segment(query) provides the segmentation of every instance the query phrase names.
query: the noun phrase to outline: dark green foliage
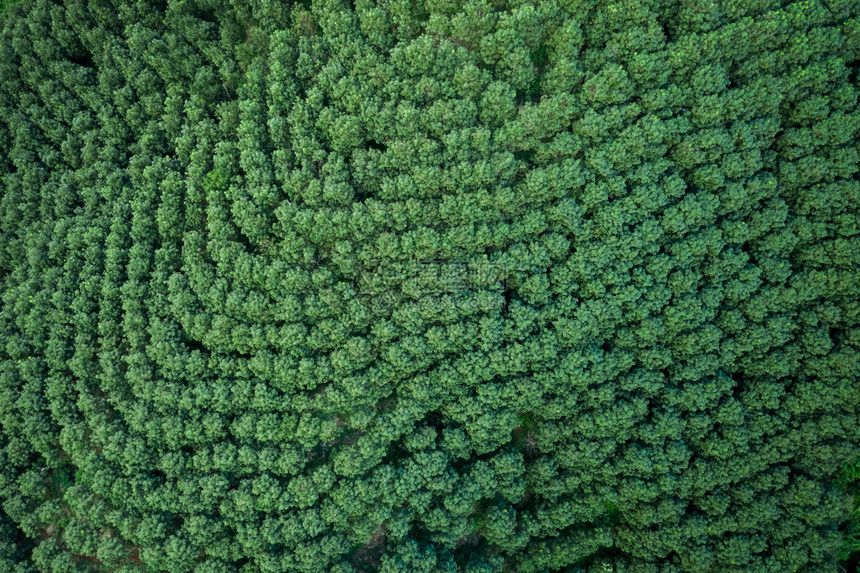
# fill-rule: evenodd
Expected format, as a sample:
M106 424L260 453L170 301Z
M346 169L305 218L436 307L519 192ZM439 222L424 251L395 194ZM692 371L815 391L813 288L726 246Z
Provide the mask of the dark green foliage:
M0 569L12 572L154 571L220 573L307 572L822 572L857 564L860 433L860 214L857 3L849 0L654 3L640 0L364 0L131 2L124 0L25 0L0 6Z
M836 485L845 491L853 500L852 513L844 532L845 539L837 555L840 561L846 562L846 567L860 567L860 459L854 459L842 465L835 476Z

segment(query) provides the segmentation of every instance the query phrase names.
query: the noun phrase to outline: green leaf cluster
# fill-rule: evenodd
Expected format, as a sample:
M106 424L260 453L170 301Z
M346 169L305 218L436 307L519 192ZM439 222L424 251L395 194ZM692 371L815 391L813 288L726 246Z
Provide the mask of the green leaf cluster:
M857 562L860 414L860 146L858 4L849 0L653 2L646 0L364 0L128 2L124 0L25 0L0 7L0 570L14 572L320 573L325 572L826 572Z

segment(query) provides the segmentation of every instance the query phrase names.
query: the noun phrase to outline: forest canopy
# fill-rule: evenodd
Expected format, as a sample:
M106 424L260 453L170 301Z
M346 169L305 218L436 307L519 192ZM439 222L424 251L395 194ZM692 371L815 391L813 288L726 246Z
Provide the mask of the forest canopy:
M860 545L860 228L860 107L860 7L856 0L306 0L301 2L200 0L21 0L0 12L0 567L10 572L349 573L821 572L856 562Z

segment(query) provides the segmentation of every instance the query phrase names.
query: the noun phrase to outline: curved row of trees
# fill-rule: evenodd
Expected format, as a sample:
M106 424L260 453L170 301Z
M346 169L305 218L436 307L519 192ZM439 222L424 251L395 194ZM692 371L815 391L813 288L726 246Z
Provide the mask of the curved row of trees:
M0 16L0 341L0 563L9 571L340 572L830 571L859 547L854 510L860 445L860 288L858 55L860 43L857 3L847 0L688 2L552 0L221 2L21 1Z

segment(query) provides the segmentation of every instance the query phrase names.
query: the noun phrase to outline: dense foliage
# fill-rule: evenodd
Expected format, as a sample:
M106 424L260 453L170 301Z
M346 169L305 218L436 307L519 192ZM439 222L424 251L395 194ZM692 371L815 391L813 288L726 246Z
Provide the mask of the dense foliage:
M858 67L860 16L857 0L540 0L391 0L235 1L24 0L4 8L0 41L0 498L3 571L336 572L831 572L859 546L854 510L860 450L860 284Z

